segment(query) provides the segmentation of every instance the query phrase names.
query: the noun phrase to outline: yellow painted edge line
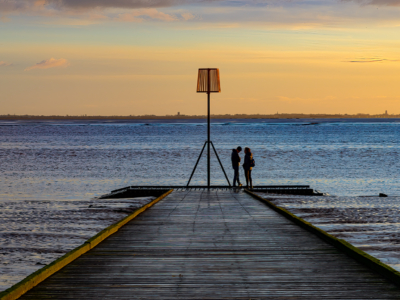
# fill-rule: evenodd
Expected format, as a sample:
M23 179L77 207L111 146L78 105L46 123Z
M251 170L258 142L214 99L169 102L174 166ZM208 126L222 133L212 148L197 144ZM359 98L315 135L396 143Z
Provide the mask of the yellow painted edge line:
M277 206L270 201L246 189L245 192L264 203L271 208L303 228L313 233L322 239L335 247L354 259L370 268L395 284L400 287L400 272L397 271L379 260L354 246L343 239L339 239L319 228L315 226L285 209Z
M130 215L118 222L106 228L88 240L83 244L72 250L60 258L38 270L25 278L8 289L0 293L0 300L13 300L18 298L41 282L61 269L73 261L80 256L96 246L105 239L114 233L118 231L121 227L152 206L170 194L173 190L171 189L156 199L136 210Z

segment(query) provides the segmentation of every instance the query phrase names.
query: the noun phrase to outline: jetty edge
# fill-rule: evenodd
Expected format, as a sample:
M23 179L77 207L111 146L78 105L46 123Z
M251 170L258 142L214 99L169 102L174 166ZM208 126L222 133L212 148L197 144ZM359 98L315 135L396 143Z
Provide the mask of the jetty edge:
M285 209L274 204L270 201L245 188L245 192L257 199L266 204L266 205L301 227L316 235L320 238L338 249L350 257L381 275L399 287L400 287L400 272L385 264L378 259L357 248L343 239L339 239L323 230L315 226Z
M120 229L124 225L155 204L170 194L173 190L171 189L147 204L136 210L131 214L116 223L113 224L104 229L94 236L89 239L80 246L77 247L51 263L36 271L11 287L0 293L0 300L13 300L17 299L31 289L47 278L63 268L83 254L95 247L105 239Z
M193 185L189 186L175 185L168 185L164 186L160 185L154 186L149 185L147 186L129 186L113 190L109 193L99 197L100 199L123 198L139 197L152 195L155 191L159 192L166 191L172 189L176 191L191 190L208 190L212 189L225 190L233 190L231 189L240 190L245 188L243 187L232 187L224 185L210 185L210 187L206 186ZM308 185L258 185L250 190L256 192L280 194L302 195L313 196L323 196L327 194L318 191L313 189Z

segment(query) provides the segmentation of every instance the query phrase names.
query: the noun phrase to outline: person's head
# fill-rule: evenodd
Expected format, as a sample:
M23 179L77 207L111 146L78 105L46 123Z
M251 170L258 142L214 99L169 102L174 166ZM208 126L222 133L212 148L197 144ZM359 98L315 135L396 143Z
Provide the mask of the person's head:
M237 148L237 152L241 152L242 151L242 147L238 146Z
M247 153L251 153L251 149L247 147L246 146L244 151L247 155Z

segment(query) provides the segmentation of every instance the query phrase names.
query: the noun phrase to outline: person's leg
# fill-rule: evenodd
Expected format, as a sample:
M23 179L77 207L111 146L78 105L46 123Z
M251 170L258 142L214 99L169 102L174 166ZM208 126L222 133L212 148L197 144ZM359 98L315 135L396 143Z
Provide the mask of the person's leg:
M250 187L252 190L253 187L251 174L252 170L247 171L249 172L249 177Z
M247 189L249 186L249 170L245 170L246 184Z
M236 181L240 181L238 179L238 169L240 168L236 167L236 169L234 166L233 170L234 168L234 173L233 186L236 186Z

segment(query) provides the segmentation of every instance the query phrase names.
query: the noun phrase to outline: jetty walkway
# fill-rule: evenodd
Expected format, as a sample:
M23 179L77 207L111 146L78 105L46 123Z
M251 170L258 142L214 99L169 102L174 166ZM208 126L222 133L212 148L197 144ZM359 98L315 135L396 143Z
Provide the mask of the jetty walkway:
M242 191L224 190L199 191L175 191L123 227L96 247L80 257L26 293L19 299L354 299L400 299L400 289L311 233L301 228Z

